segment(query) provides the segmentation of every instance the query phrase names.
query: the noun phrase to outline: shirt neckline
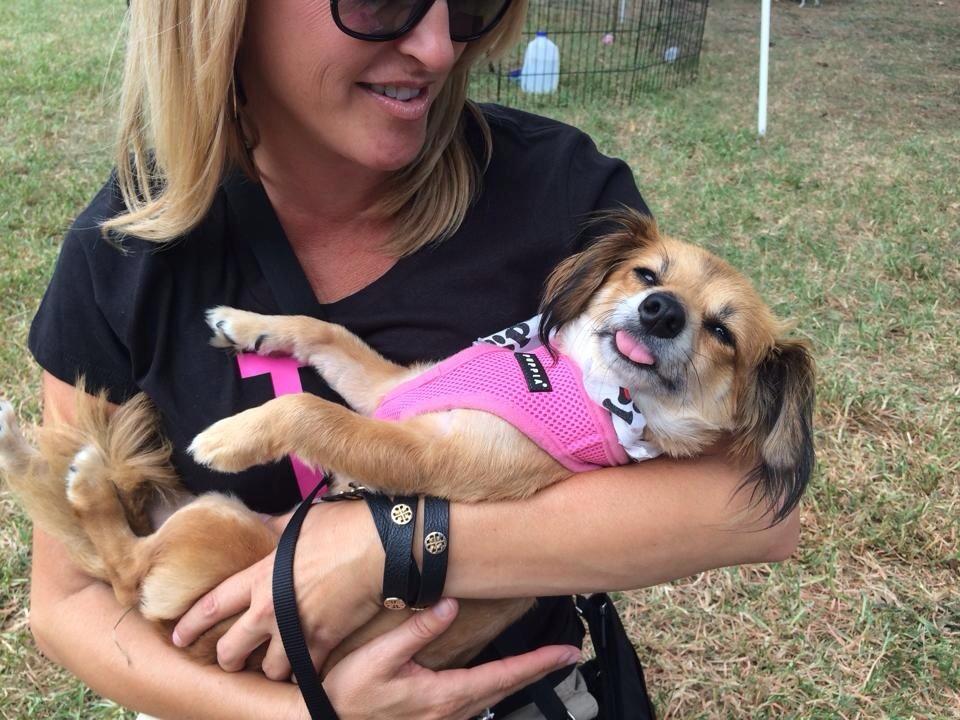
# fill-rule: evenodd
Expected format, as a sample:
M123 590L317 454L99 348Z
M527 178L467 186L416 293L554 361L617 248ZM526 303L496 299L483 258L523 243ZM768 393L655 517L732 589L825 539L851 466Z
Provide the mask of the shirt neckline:
M275 298L279 309L283 314L302 315L324 318L336 311L341 311L364 303L372 294L388 292L409 275L412 261L419 253L400 258L380 276L361 288L344 297L325 304L317 298L261 183L256 182L238 170L227 174L222 184L230 212L237 218L236 234L252 251L258 266Z

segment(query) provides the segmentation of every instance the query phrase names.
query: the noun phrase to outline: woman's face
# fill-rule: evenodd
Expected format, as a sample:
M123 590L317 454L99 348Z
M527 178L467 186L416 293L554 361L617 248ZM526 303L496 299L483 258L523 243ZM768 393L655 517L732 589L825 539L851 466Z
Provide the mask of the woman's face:
M350 37L336 28L328 0L251 0L241 50L241 78L247 101L244 111L258 133L264 148L315 160L328 156L377 171L397 170L413 161L425 142L428 111L466 45L450 41L447 3L436 2L421 22L405 36L391 42L367 42Z

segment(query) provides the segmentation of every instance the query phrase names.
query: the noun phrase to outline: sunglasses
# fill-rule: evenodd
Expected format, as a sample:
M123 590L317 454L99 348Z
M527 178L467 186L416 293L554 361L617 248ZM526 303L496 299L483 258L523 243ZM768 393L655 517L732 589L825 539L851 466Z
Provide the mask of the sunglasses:
M396 39L413 29L427 14L437 0L331 0L331 10L334 21L341 31L355 38L368 41L388 41ZM504 16L512 0L447 0L451 40L455 42L468 42L478 39L495 27Z

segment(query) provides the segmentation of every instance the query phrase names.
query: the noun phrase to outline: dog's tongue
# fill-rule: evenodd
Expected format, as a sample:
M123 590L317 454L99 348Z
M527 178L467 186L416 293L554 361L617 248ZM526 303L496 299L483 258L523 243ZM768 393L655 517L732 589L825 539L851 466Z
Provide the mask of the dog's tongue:
M647 365L651 365L655 364L655 359L650 352L647 347L638 341L626 331L621 330L616 332L615 339L616 345L619 351L631 360L639 364Z

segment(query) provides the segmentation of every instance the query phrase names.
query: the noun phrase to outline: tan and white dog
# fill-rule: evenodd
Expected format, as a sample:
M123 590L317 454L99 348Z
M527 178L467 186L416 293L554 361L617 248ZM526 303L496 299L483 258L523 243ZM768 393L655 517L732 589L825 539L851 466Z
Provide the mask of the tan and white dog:
M627 390L626 401L642 418L640 443L672 457L691 456L728 437L730 451L754 465L745 480L781 520L800 500L813 467L812 416L815 368L805 343L785 337L785 330L741 273L703 249L661 236L650 218L626 211L606 217L615 229L555 269L546 288L539 331L553 355L571 358L590 379ZM307 394L283 396L214 424L195 439L190 449L196 460L222 471L237 471L291 454L333 473L339 485L352 481L391 494L427 494L464 502L524 498L573 472L514 426L487 411L457 408L427 412L391 422L371 416L391 391L430 370L429 364L405 368L383 358L344 328L308 317L264 316L224 307L207 313L217 347L291 356L312 365L353 409ZM119 602L167 628L210 588L270 553L276 541L257 515L226 494L186 495L169 465L169 448L157 438L148 401L138 397L109 417L105 400L79 396L77 422L39 429L39 453L21 437L10 405L0 408L0 465L34 521L63 540L82 569L112 584ZM533 599L464 602L455 626L418 655L419 661L433 668L463 664L532 605ZM408 613L385 610L331 653L325 671L352 649L401 622ZM232 621L226 621L207 633L191 650L198 659L215 663L215 643ZM165 503L181 506L154 532L149 517L150 506Z

